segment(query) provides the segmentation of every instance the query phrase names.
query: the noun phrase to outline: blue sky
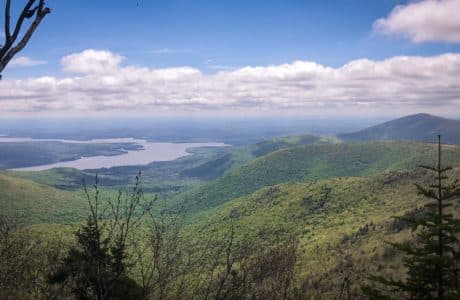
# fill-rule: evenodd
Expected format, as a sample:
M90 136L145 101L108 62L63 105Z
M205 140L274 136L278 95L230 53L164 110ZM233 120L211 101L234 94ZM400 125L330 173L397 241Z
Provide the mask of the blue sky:
M300 0L235 0L229 1L197 0L138 1L84 0L75 1L47 0L53 13L47 17L29 45L22 54L35 59L48 61L46 65L26 70L12 69L10 76L28 76L33 71L39 74L54 74L60 71L59 61L62 56L89 48L108 49L126 57L125 63L153 67L192 66L211 73L220 67L239 67L249 65L263 65L289 63L295 60L311 60L329 66L337 67L357 58L381 59L397 55L432 55L447 52L459 52L460 46L447 43L431 43L415 44L405 39L380 36L373 33L372 26L376 19L385 17L397 5L407 1L377 0L310 1Z
M422 20L415 17L411 24L402 24L400 18L389 18L399 5L407 9L407 14L414 15L418 12L438 6L442 17L460 4L459 0L427 0L416 2L389 0L347 0L323 1L289 0L243 0L221 1L189 0L148 1L144 0L84 0L74 1L48 0L47 4L52 10L20 56L28 61L6 69L4 78L25 80L49 76L59 80L73 75L63 71L62 58L88 49L108 51L115 56L117 68L127 67L157 69L187 67L198 70L201 77L208 81L211 75L221 72L231 72L248 66L257 67L280 66L298 61L314 63L324 67L339 70L342 66L359 59L367 59L377 63L383 60L400 56L417 57L435 57L446 54L456 54L460 52L460 40L455 32L443 32L446 27L431 29L430 21L439 24L439 20ZM263 102L262 96L253 97L248 94L243 98L244 105ZM337 98L330 104L324 96L317 105L323 107L337 107ZM194 92L194 103L200 102L209 88ZM386 19L384 34L376 30L377 19ZM426 99L417 102L417 106L407 107L408 111L426 105ZM281 94L272 101L284 102L291 101ZM153 99L149 105L165 100L145 94ZM308 64L294 67L308 73ZM190 92L178 102L191 101ZM411 101L413 92L407 94L406 102ZM381 101L376 99L369 102L359 99L358 103ZM333 93L334 97L340 98L345 96ZM362 98L359 94L347 98ZM448 100L457 104L458 98ZM460 32L460 27L451 29ZM63 109L72 109L55 104ZM426 61L427 66L434 63ZM96 97L86 95L82 98ZM44 107L41 102L37 107Z

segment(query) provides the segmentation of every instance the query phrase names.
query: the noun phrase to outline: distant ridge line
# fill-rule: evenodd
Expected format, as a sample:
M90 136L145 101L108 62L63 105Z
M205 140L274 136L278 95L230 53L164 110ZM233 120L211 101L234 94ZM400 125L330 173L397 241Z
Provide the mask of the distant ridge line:
M392 120L363 129L355 132L339 134L338 138L346 142L370 141L383 140L404 140L411 141L434 142L438 134L441 134L445 143L450 144L460 144L460 120L451 119L437 116L426 113L417 113Z

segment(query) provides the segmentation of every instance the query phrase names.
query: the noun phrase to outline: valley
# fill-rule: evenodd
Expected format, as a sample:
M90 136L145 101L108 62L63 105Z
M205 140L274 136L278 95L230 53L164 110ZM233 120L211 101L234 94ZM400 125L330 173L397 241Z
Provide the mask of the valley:
M261 0L203 1L106 1L5 0L0 3L0 150L0 300L410 300L460 300L460 17L460 0L336 1Z
M0 205L5 211L23 216L27 226L41 236L61 235L72 230L87 219L88 207L82 180L91 188L97 173L99 190L104 199L115 199L119 190L126 190L134 184L134 178L140 169L144 197L155 200L154 213L157 217L180 211L182 227L181 233L187 244L200 243L206 236L225 236L230 222L235 224L234 234L239 243L249 238L256 244L292 236L300 243L296 275L296 281L308 280L308 284L304 289L316 291L310 295L333 295L329 289L339 283L337 268L340 264L340 257L346 255L353 263L353 289L357 294L360 281L365 280L359 269L378 273L383 266L398 266L400 258L383 241L405 241L410 235L408 228L395 220L393 216L402 216L415 212L425 202L417 193L414 183L428 184L431 178L418 166L435 162L437 155L437 145L417 140L419 135L407 141L395 140L347 142L331 136L299 135L270 139L248 145L228 147L215 147L223 144L204 144L208 147L195 147L188 149L188 155L170 161L156 161L143 165L81 170L73 168L56 168L39 171L0 171ZM443 149L443 162L454 167L451 178L460 178L460 146L446 144ZM97 147L134 147L136 143L98 144ZM0 143L0 152L5 151L15 143ZM401 276L400 271L391 271L392 276ZM75 145L82 146L86 143L68 143L69 147ZM198 267L189 272L201 272ZM135 148L131 153L140 152Z

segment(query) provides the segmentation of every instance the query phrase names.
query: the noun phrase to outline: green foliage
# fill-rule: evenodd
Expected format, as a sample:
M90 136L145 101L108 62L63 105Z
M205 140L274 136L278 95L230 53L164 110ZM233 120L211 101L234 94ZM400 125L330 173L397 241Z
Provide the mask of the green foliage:
M200 185L207 181L214 179L241 166L254 158L252 152L259 146L250 144L250 146L217 148L213 147L194 148L187 150L193 154L172 161L156 162L142 167L144 182L144 192L149 193L156 193L168 197ZM35 172L17 172L5 171L4 175L28 179L40 184L63 190L80 190L82 180L91 181L95 174L99 174L101 182L105 189L111 189L115 190L122 189L131 184L139 170L140 166L123 166L106 169L81 171L73 168L60 168ZM265 141L264 145L281 143L286 146L293 146L316 141L323 143L330 142L326 139L309 136L302 136L298 137L288 137ZM51 151L46 155L54 155L65 148L58 148ZM68 145L59 142L59 146ZM275 147L273 151L279 149ZM126 148L127 144L122 146Z
M45 223L63 223L76 222L84 220L87 207L81 190L74 192L60 190L28 180L0 174L0 205L3 211L11 215L18 214L23 215L28 224Z
M200 187L180 195L174 200L168 202L174 203L186 201L192 211L204 209L218 205L232 199L247 195L262 187L285 182L299 181L348 176L371 176L386 171L415 168L419 164L430 159L436 155L436 148L431 144L408 142L373 142L357 144L331 144L302 146L276 151L251 161L244 165L227 173L223 176ZM456 164L460 163L460 148L452 146L445 150L446 161Z
M49 280L50 284L59 284L63 286L70 286L71 292L77 299L139 299L144 297L144 290L134 280L129 277L128 252L128 244L135 230L139 228L141 218L150 211L152 202L144 201L139 172L133 190L129 195L120 193L116 199L109 199L106 203L100 201L99 181L97 175L92 199L85 185L85 193L89 204L90 214L86 223L75 233L76 245L71 247L57 270L51 274Z
M450 171L452 167L441 167L441 145L439 141L438 163L435 167L423 166L423 168L435 173L435 182L425 186L417 184L418 193L431 200L423 206L420 213L401 219L411 226L412 230L416 232L416 238L414 243L391 243L392 247L404 254L404 265L407 271L405 278L401 280L387 279L383 277L373 276L375 281L394 290L399 291L408 299L458 299L460 295L460 271L459 267L460 259L459 245L460 225L460 219L453 216L452 209L453 205L452 201L460 197L460 184L458 180L450 183L444 183L448 178L446 172ZM375 289L367 286L366 290L370 295L388 298L392 295L387 295Z
M93 174L72 168L56 168L52 169L39 171L23 171L19 172L9 171L4 171L4 174L9 176L21 178L30 180L40 184L63 190L77 190L82 188L82 180L90 181L94 179L94 174ZM111 178L108 176L104 176L103 180L105 185L108 186L113 185L114 182L117 182L115 178Z
M90 217L85 225L75 233L77 245L70 248L67 255L64 259L60 268L48 278L51 284L70 284L72 293L76 299L140 299L142 296L142 290L140 286L126 275L125 259L126 259L125 248L122 240L118 237L115 241L111 241L110 237L104 236L96 221Z
M283 137L265 141L255 144L253 151L252 149L252 154L257 157L259 157L278 150L297 146L302 145L314 144L322 142L326 143L326 140L320 137L311 135L302 135L304 136Z
M62 250L66 245L59 235L56 235L47 228L48 235L45 237L25 226L22 216L11 214L7 215L0 211L0 299L8 300L27 299L54 299L60 296L64 299L65 295L59 288L48 285L46 280L49 273L55 270L57 262L61 257Z
M187 202L191 207L181 234L162 232L162 223L157 223L150 234L148 224L142 223L138 229L141 240L136 247L117 248L117 239L111 239L110 246L101 244L101 260L105 278L113 282L114 262L124 261L123 257L135 255L154 268L154 297L164 294L166 298L206 295L207 286L223 295L237 295L252 290L255 296L268 297L275 294L282 298L283 284L290 280L288 296L320 296L341 298L345 293L359 297L359 286L364 280L364 270L401 280L405 277L401 269L401 255L382 241L401 243L410 239L409 227L399 219L391 219L395 215L404 218L420 216L419 206L424 204L417 196L413 181L430 185L430 177L423 171L414 170L415 166L436 156L436 148L430 144L403 142L374 142L358 144L323 144L300 146L277 150L252 161L254 146L233 149L229 152L211 152L201 149L193 156L149 166L144 181L150 191L170 183L170 188L184 180L181 190L203 183L204 178L191 180L179 170L197 170L204 175L207 168L218 166L225 170L222 177L173 198L166 191L157 212L174 210ZM20 174L42 184L0 173L0 201L8 211L20 210L31 214L30 223L81 222L86 214L86 204L82 190L71 192L48 187L56 179L75 178L82 173L69 170ZM99 235L103 242L107 235L97 233L88 222L87 229L74 236L73 254L68 256L90 261L90 257L84 246ZM108 198L116 198L115 188L124 187L135 168L107 169L101 180L120 180L104 192ZM235 226L230 271L228 271L226 251L229 247L228 216L232 216ZM144 280L142 268L138 266L126 276L123 284L134 286ZM460 149L454 145L445 148L445 161L454 165L460 164ZM52 231L68 234L70 228L48 224L41 224L33 227L45 235ZM293 259L291 248L285 248L289 236L296 245L295 267L283 268ZM67 274L79 274L73 269L62 269L68 278L78 278ZM252 278L252 285L241 285L242 278ZM151 247L146 256L136 251L145 247ZM275 150L279 145L273 146L264 143L265 149ZM88 265L69 260L68 265ZM456 168L452 171L458 176L460 169ZM294 277L287 274L295 268ZM300 141L294 139L281 145ZM166 178L159 178L163 170ZM157 253L157 262L151 259ZM180 263L171 264L171 258ZM167 277L156 276L165 272ZM66 213L64 218L56 212ZM162 240L172 238L178 241ZM158 245L162 250L154 250ZM451 207L453 213L457 207Z
M231 154L227 152L227 154L210 161L204 163L198 166L183 170L181 174L188 177L193 177L206 179L210 179L215 178L223 174L228 167L228 166L231 161Z

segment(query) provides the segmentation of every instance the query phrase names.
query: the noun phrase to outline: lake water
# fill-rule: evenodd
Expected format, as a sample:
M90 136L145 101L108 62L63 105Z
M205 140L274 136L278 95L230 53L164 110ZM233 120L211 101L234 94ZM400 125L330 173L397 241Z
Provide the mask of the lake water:
M113 156L98 156L82 157L76 160L36 166L10 169L16 171L38 171L63 167L70 167L82 170L89 169L93 169L108 168L118 166L147 165L152 162L165 161L171 161L191 154L186 149L201 147L219 147L230 146L223 143L169 143L149 142L144 140L129 138L101 139L95 139L87 141L82 141L58 139L39 139L27 138L5 137L0 137L0 142L48 142L77 143L88 143L92 144L109 143L135 143L144 147L140 150L123 150L127 153Z

